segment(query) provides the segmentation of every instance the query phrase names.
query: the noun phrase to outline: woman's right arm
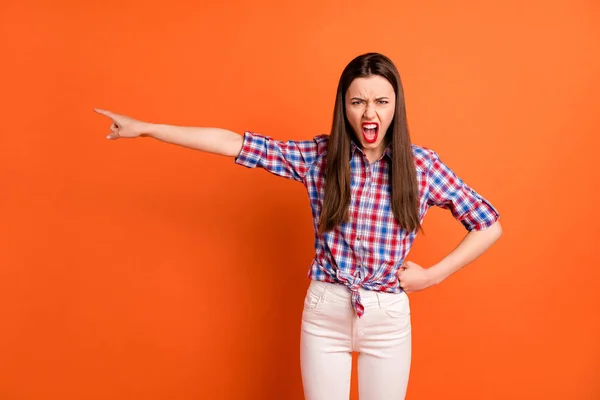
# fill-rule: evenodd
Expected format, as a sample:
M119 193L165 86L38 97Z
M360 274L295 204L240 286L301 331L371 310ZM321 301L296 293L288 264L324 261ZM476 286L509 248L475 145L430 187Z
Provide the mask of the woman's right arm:
M243 136L225 129L208 127L190 127L161 124L157 124L135 120L135 119L108 111L99 109L95 109L96 112L111 119L110 133L106 139L115 140L121 138L133 138L141 136L147 136L165 142L205 152L226 156L234 157L238 156L242 148L243 140Z

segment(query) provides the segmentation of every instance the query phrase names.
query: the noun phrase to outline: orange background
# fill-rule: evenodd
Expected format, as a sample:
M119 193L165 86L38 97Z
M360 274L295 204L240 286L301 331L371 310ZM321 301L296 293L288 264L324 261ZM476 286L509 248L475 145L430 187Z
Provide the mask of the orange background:
M411 295L415 353L407 399L600 399L600 297L598 159L600 68L600 7L598 1L366 1L333 0L284 2L271 0L182 2L110 1L99 3L3 0L0 10L1 71L0 204L0 400L101 399L302 399L298 349L300 319L313 247L310 209L303 185L235 165L232 159L201 153L147 139L107 141L109 121L91 111L95 106L155 122L256 131L280 139L307 139L330 129L335 90L341 70L354 56L369 51L383 52L396 62L405 85L412 141L433 148L463 179L491 201L502 213L503 237L486 255L438 286ZM433 208L425 221L427 235L419 237L408 259L428 267L452 250L466 233L447 211Z

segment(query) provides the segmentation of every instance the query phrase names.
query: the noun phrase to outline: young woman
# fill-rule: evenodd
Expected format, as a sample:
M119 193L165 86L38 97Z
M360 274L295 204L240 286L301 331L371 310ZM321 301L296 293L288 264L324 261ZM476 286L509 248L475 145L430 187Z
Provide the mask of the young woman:
M305 299L301 330L301 368L306 400L345 400L349 399L352 352L357 351L360 400L404 400L408 382L411 356L411 326L408 293L425 289L440 282L478 257L501 236L498 212L490 203L461 180L432 150L412 144L407 126L403 89L398 71L390 59L375 52L355 57L342 72L337 91L331 135L318 135L307 141L280 141L252 132L246 132L242 136L224 129L170 126L144 122L103 110L95 110L113 120L108 139L149 136L162 141L235 158L235 163L250 168L260 167L276 175L302 182L307 189L311 204L315 234L315 256L309 269L310 284ZM456 249L434 266L425 268L406 259L426 212L432 205L448 209L468 232Z

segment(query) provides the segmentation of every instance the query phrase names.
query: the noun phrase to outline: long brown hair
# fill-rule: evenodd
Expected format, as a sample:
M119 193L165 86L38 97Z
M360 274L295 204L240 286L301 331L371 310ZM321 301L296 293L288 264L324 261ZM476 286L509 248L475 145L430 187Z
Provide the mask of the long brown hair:
M421 228L419 217L419 189L417 183L411 141L407 124L404 91L398 70L388 57L377 53L367 53L354 58L342 72L337 89L332 128L328 143L328 149L325 172L325 186L324 201L319 223L319 234L334 229L340 223L347 221L350 201L350 164L352 129L346 117L345 104L345 94L354 79L374 75L382 76L390 82L396 94L396 101L394 117L384 139L386 144L391 143L391 206L394 216L402 227L410 232Z

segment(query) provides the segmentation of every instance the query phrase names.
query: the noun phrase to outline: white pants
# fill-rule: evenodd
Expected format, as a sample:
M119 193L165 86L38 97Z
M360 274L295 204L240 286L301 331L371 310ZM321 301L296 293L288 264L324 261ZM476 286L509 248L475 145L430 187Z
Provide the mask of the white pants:
M353 351L360 353L358 357L358 383L360 400L401 400L405 398L409 375L411 356L411 333L410 310L408 297L404 292L397 294L360 290L361 301L365 308L365 312L361 318L357 317L351 305L351 292L345 285L311 281L304 304L301 333L301 366L305 400L348 400L350 395L350 383Z

